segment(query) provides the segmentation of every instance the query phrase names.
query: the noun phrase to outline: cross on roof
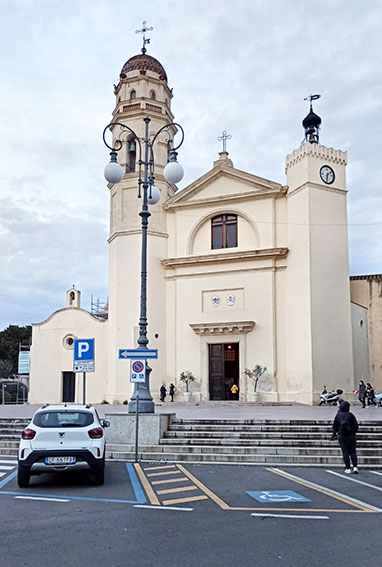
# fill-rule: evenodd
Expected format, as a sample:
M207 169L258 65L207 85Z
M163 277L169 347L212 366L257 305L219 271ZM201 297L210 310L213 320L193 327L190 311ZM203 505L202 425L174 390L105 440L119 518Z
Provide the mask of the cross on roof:
M141 50L143 54L147 51L145 47L146 44L150 43L150 39L146 39L145 37L145 33L153 30L153 27L147 27L146 25L146 21L143 21L142 26L143 26L142 29L136 30L135 32L136 34L141 33L143 34L143 45L142 50Z
M307 97L303 99L306 100L310 102L310 110L312 110L312 101L315 100L319 99L322 96L319 94L313 94L315 95L310 95Z
M222 141L223 143L223 152L226 152L226 140L230 139L233 137L229 134L224 130L223 129L222 135L217 138L218 141Z

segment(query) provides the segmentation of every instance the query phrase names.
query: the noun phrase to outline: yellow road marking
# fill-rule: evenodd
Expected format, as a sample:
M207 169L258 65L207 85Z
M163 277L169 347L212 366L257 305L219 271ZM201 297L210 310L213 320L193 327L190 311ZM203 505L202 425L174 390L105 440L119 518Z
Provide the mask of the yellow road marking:
M208 499L208 497L204 495L200 495L202 496L197 496L188 498L184 498L176 499L166 500L161 503L164 505L168 505L177 504L195 501L203 500Z
M314 509L292 508L286 507L282 508L268 507L231 507L209 489L195 477L185 469L182 465L178 464L178 468L208 496L224 510L239 511L266 511L271 510L275 511L316 512L327 512L350 513L359 513L370 512L370 510L364 509L358 510L350 509ZM351 503L354 507L354 503Z
M281 471L275 470L271 468L266 468L266 470L301 485L324 494L332 498L336 499L354 507L359 509L364 512L373 512L373 511L360 504L348 499L344 496L337 495L320 487L315 486L307 481L300 479L295 478Z
M148 481L142 469L138 463L134 463L134 466L140 480L145 490L151 504L158 505L160 505L160 502Z
M144 471L160 470L165 469L174 469L175 467L175 465L161 465L163 466L145 467Z
M223 509L230 509L230 507L222 500L210 490L202 483L195 477L185 469L182 465L178 464L178 469L184 473L193 483L197 486L209 497Z
M181 477L179 478L174 478L156 481L152 481L151 484L153 485L166 484L171 483L188 481L189 479L186 477Z
M184 487L173 488L171 489L166 489L157 491L157 494L166 494L180 492L196 490L199 489L195 486L186 486Z
M154 477L159 476L172 475L177 474L180 472L177 470L173 470L171 471L163 472L151 473L147 474L147 477Z

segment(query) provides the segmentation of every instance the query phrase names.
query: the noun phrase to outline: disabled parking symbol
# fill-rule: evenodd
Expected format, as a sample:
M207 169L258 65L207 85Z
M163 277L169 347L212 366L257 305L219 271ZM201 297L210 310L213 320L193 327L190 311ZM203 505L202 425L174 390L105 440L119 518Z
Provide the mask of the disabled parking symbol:
M255 499L259 502L266 503L283 503L294 502L312 502L309 499L293 491L284 491L246 491L251 497Z

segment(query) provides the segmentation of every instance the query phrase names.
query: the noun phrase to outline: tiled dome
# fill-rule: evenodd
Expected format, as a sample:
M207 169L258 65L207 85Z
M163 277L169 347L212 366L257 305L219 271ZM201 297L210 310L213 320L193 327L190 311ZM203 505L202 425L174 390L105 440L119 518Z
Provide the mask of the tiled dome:
M159 79L167 81L167 76L165 71L162 65L154 58L146 54L141 54L132 57L125 63L121 71L120 76L121 78L125 78L127 74L132 71L139 70L141 74L145 74L147 70L151 71L159 75Z

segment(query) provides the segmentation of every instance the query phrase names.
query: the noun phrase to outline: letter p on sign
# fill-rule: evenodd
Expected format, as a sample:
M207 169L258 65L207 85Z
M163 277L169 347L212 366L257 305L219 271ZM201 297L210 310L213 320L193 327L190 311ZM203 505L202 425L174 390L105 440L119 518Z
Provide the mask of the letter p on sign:
M74 362L89 361L94 361L94 339L75 339L74 344Z

